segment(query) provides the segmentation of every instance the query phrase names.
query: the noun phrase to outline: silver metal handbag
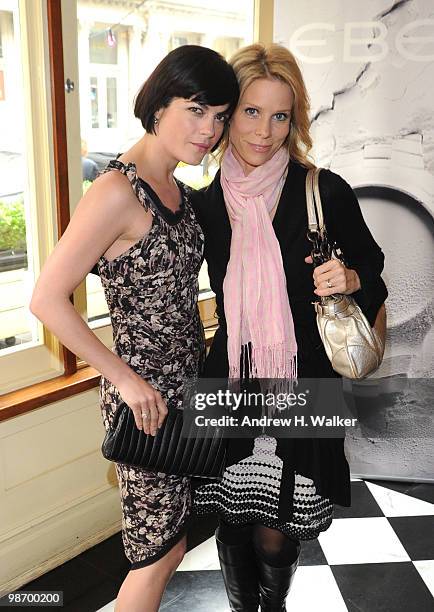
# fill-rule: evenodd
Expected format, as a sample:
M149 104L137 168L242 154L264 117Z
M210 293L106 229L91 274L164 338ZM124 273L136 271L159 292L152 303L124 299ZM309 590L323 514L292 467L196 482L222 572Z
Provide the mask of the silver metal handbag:
M349 295L337 294L329 296L321 297L314 305L318 330L327 355L334 370L343 376L352 379L362 379L378 368L382 360L384 349L383 344L378 334L370 325L354 298ZM334 257L343 261L343 255L330 245L324 221L318 179L321 168L313 168L308 171L306 179L306 197L309 229L307 235L309 239L313 244L312 256L315 267Z

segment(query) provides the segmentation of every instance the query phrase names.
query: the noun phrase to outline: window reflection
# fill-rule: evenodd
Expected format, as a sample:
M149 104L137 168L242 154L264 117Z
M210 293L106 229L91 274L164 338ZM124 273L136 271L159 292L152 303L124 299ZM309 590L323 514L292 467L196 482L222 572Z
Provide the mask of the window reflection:
M91 77L90 82L90 91L91 113L91 122L92 128L99 128L98 109L98 85L96 77Z
M25 92L22 77L20 26L18 15L18 0L10 0L6 5L0 1L0 351L38 341L37 330L30 319L27 307L29 296L34 280L34 274L32 269L31 244L29 225L34 198L29 197L28 180L28 169L26 161L26 129L24 107Z
M102 64L118 64L118 48L116 42L116 36L112 29L105 24L100 23L89 32L89 60L91 63Z
M108 77L106 82L107 84L107 128L113 128L117 127L117 83L116 78L112 77Z
M101 171L109 159L126 150L142 136L143 128L133 114L134 97L143 82L163 57L174 48L188 44L202 45L215 49L228 59L239 47L251 43L253 38L253 0L201 0L187 1L181 0L125 1L99 0L77 0L79 62L81 138L87 143L87 158L93 160ZM217 167L211 159L205 159L201 165L196 167L180 164L176 171L177 176L192 187L199 188L210 182ZM98 321L106 315L107 311L98 277L89 274L87 284L89 321ZM200 279L200 290L205 293L210 290L206 268L202 268ZM84 181L84 188L88 187L90 181Z

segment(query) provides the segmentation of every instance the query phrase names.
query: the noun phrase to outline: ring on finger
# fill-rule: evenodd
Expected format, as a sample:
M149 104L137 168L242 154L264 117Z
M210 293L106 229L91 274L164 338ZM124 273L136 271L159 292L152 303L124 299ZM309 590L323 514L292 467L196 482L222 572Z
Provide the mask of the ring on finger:
M326 281L327 288L329 288L329 289L333 287L333 286L328 278Z
M145 411L141 413L142 418L145 420L149 419L149 415L150 416L148 411Z

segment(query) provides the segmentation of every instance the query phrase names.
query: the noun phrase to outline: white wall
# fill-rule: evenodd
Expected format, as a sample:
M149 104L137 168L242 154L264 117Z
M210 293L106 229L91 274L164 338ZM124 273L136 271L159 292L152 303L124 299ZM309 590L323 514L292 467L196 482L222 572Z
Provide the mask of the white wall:
M98 402L98 391L95 389L60 402L56 402L21 416L0 423L0 596L44 573L120 530L120 501L114 465L102 458L100 448L104 433Z
M292 0L275 0L275 41L288 47L298 57L311 98L313 152L317 165L328 167L340 174L355 188L378 186L382 192L364 193L359 199L366 221L386 255L384 277L389 290L387 305L389 333L384 364L376 376L388 380L395 375L426 379L415 394L411 391L412 403L406 404L405 393L397 396L391 386L377 416L361 411L361 421L369 422L380 435L367 435L365 426L347 436L347 449L353 473L408 478L432 479L434 475L433 443L425 432L434 426L431 405L426 401L428 380L434 376L434 265L434 227L432 217L434 213L434 3L421 0L326 0L311 0L303 3Z

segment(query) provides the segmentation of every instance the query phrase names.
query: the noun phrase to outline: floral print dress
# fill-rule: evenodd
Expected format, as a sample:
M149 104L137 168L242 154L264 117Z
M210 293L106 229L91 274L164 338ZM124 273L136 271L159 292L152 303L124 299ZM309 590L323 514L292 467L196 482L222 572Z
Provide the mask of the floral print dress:
M149 233L122 254L109 261L103 255L98 262L98 269L109 309L114 335L114 351L138 374L160 391L169 409L181 405L185 381L196 376L204 355L204 336L197 305L198 289L198 275L202 260L204 237L190 204L188 187L178 182L182 194L180 210L174 213L164 206L150 186L137 176L135 164L111 160L105 171L117 170L127 177L140 203L154 215ZM134 569L151 564L166 554L184 536L186 523L191 509L190 478L156 473L121 464L116 464L122 507L122 535L125 552ZM103 377L100 386L100 402L104 425L108 429L120 400L119 392L111 382Z

